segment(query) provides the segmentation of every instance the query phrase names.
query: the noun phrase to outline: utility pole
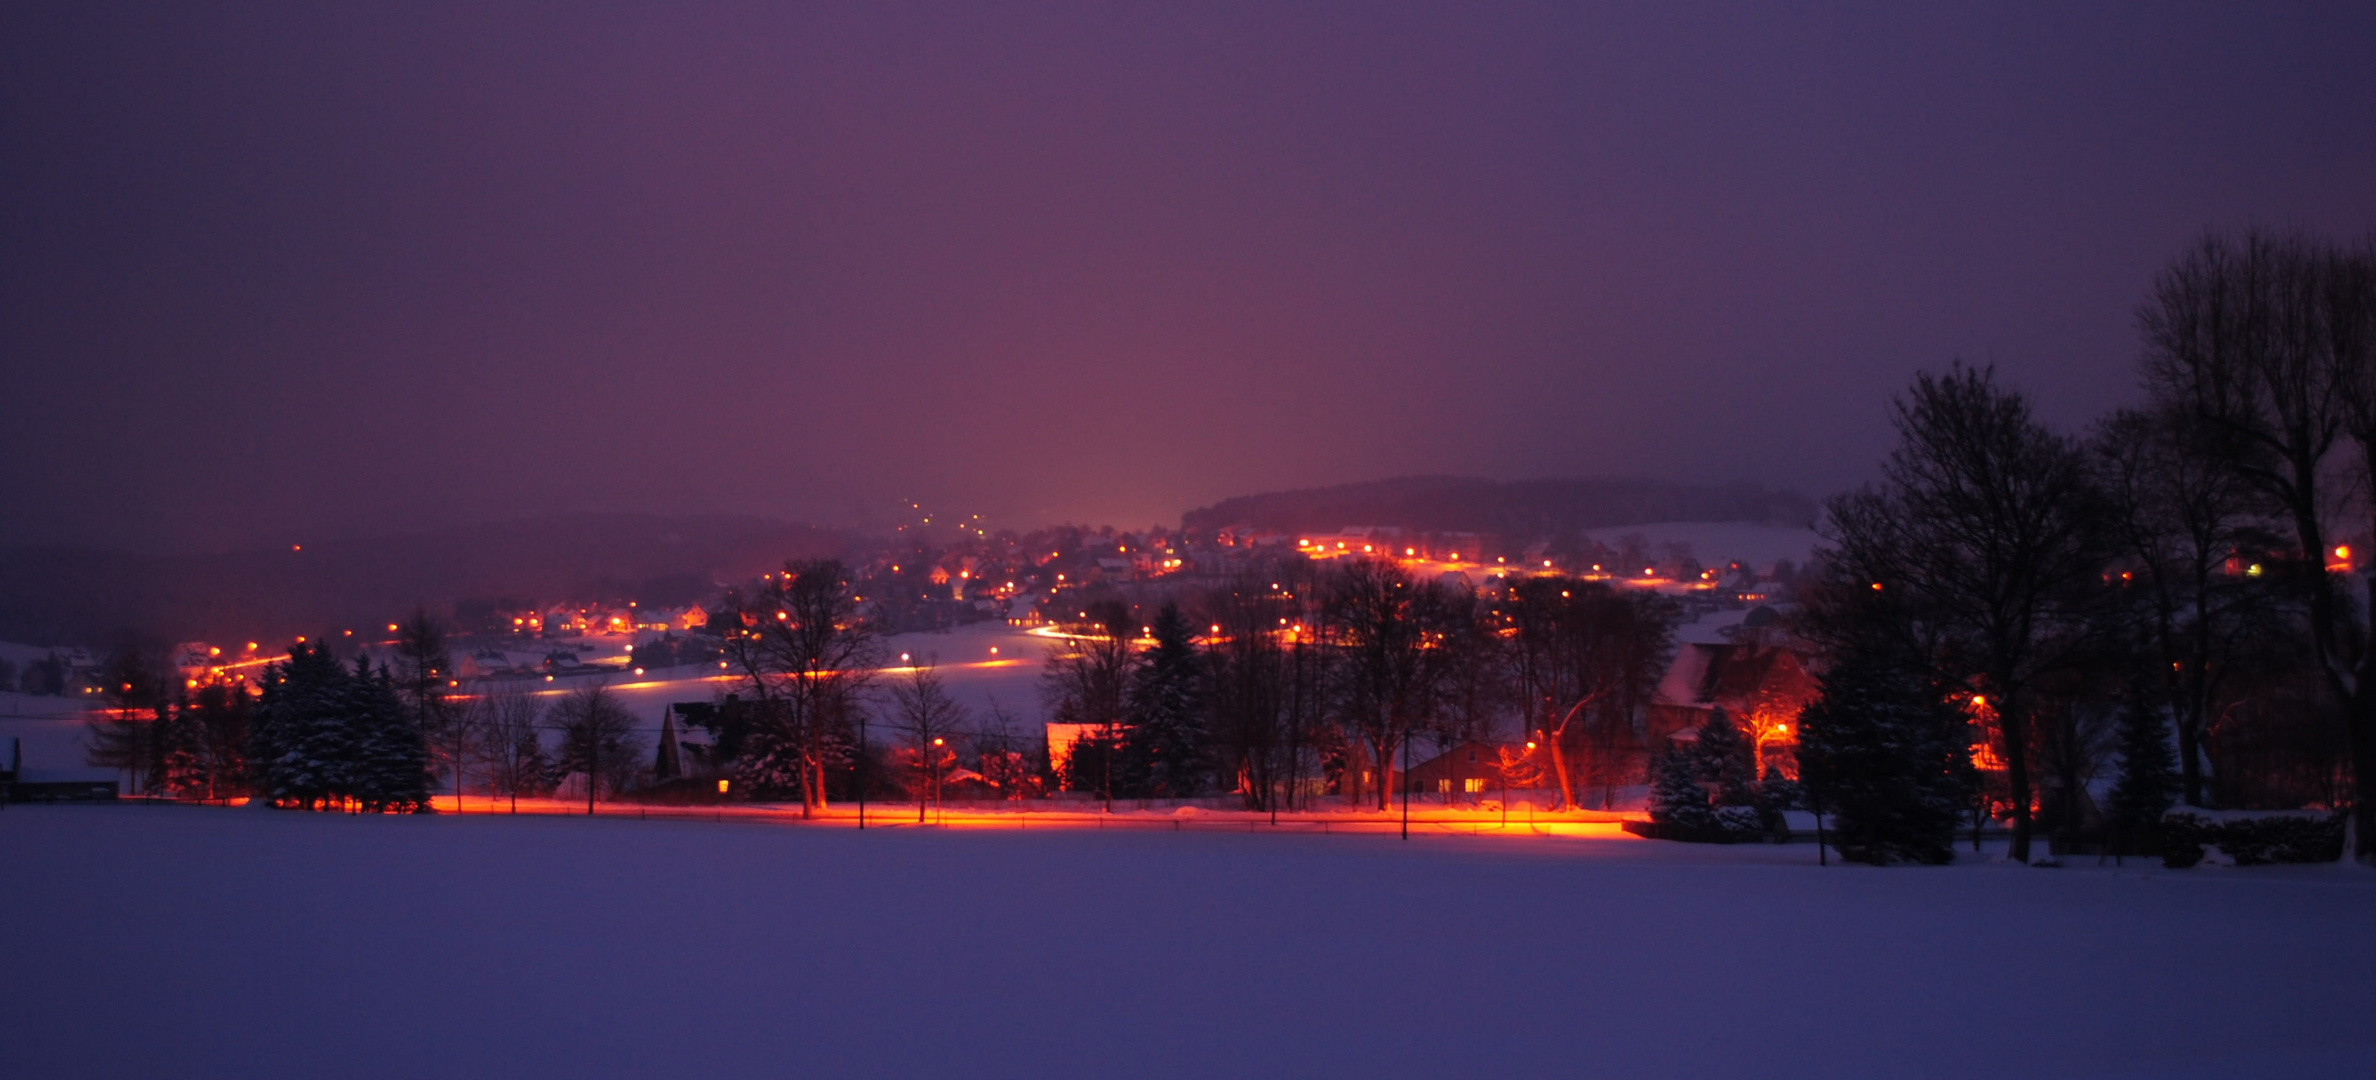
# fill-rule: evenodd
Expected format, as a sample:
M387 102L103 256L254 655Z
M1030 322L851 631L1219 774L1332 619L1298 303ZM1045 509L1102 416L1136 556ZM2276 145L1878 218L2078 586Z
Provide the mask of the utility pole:
M857 749L858 760L857 771L858 828L862 831L866 828L866 778L867 742L867 717L864 709L857 710L860 730L860 739Z

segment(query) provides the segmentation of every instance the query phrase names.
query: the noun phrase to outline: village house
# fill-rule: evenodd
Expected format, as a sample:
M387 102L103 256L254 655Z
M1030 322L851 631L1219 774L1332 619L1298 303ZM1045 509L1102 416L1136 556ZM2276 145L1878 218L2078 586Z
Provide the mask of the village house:
M1770 764L1787 776L1796 776L1796 725L1799 711L1818 696L1811 653L1789 638L1773 608L1761 607L1751 610L1738 626L1727 629L1721 642L1682 642L1660 683L1648 712L1650 746L1677 737L1689 739L1717 708L1722 708L1754 743L1761 775Z
M1477 796L1503 787L1502 758L1503 747L1481 741L1471 740L1454 745L1442 753L1412 766L1406 774L1413 792L1447 795L1460 794Z

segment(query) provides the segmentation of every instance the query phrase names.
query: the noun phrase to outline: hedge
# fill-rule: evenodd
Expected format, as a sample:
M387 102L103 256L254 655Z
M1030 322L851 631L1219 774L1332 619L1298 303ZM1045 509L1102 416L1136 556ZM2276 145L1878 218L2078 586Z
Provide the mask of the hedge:
M2291 863L2319 863L2336 861L2342 857L2345 829L2342 813L2322 818L2296 813L2275 813L2264 816L2211 816L2198 811L2174 809L2163 817L2161 841L2165 866L2173 868L2193 867L2204 858L2206 848L2215 845L2238 866Z

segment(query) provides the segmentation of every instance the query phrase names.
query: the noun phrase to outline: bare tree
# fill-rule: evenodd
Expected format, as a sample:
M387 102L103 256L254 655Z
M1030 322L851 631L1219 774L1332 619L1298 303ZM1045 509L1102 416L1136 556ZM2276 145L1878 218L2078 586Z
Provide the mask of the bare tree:
M1437 719L1453 653L1443 645L1466 618L1465 597L1455 598L1434 582L1415 582L1399 566L1382 560L1360 559L1345 564L1328 586L1332 650L1336 655L1334 699L1340 716L1361 743L1376 771L1378 809L1389 809L1395 776L1394 757L1417 729Z
M1030 793L1039 772L1031 749L1035 741L1027 735L1017 735L1018 720L992 697L985 715L980 721L974 739L979 771L987 783L997 787L1007 800L1025 799Z
M968 720L968 711L948 694L936 670L936 659L928 658L908 664L906 671L887 681L892 715L905 745L902 753L911 781L911 792L917 799L918 823L925 822L927 803L938 803L942 784L956 758L951 742Z
M1098 782L1108 813L1112 808L1114 759L1119 748L1128 687L1136 660L1132 642L1136 627L1128 608L1117 601L1108 601L1086 608L1081 621L1067 625L1071 631L1060 646L1050 651L1041 680L1041 692L1050 715L1059 723L1095 726L1098 730L1096 741ZM1067 770L1077 773L1081 748L1077 742Z
M861 696L879 664L879 635L859 610L842 563L833 559L789 561L781 574L768 575L761 589L729 598L743 625L725 633L726 655L754 695L754 742L759 755L791 765L803 798L804 818L824 809L827 768L838 761L850 742L846 729L862 706Z
M1895 409L1900 443L1884 465L1882 482L1832 499L1823 526L1837 576L1832 587L1881 591L1887 602L1869 608L1889 613L1903 644L1936 666L1939 677L1986 704L2001 725L2013 816L2012 858L2028 861L2032 829L2031 736L2036 682L2067 664L2099 626L2095 617L2107 559L2097 493L2080 447L2034 421L2026 397L1997 385L1992 370L1957 366L1943 377L1923 373Z
M2298 562L2285 569L2307 605L2309 648L2331 692L2343 703L2357 787L2352 800L2357 858L2376 862L2376 650L2369 647L2369 615L2376 610L2376 575L2364 578L2365 598L2351 597L2346 576L2327 572L2331 515L2345 508L2376 515L2376 246L2347 251L2297 235L2281 236L2254 231L2236 240L2212 234L2162 272L2138 318L2146 343L2143 381L2158 405L2186 411L2201 422L2222 462L2292 524ZM2357 447L2356 474L2332 493L2335 458L2347 442Z
M397 678L404 700L432 753L442 758L451 778L458 812L461 806L464 765L475 749L471 712L457 704L452 693L458 684L445 628L422 608L418 608L398 626L396 641Z
M2180 753L2181 799L2188 805L2205 806L2202 737L2222 688L2243 652L2285 633L2270 582L2229 572L2228 563L2241 551L2267 550L2277 542L2257 496L2237 472L2223 466L2199 420L2187 409L2120 410L2100 425L2093 445L2114 534L2122 550L2121 577L2143 601L2143 626L2150 666L2173 721Z
M614 796L621 787L617 780L625 762L629 768L639 752L634 737L635 724L632 716L603 682L591 681L578 686L552 705L547 714L547 724L560 736L562 754L558 765L563 772L580 771L586 777L588 813L593 815L598 789L606 779L611 781Z
M1515 633L1509 661L1531 730L1550 751L1551 763L1565 806L1576 806L1577 755L1588 755L1608 803L1621 770L1612 758L1621 753L1672 652L1673 606L1650 593L1620 593L1603 583L1561 577L1527 578L1508 589L1503 608Z
M1205 664L1213 744L1250 810L1276 810L1280 797L1278 786L1287 768L1282 761L1290 702L1289 615L1293 604L1277 581L1255 572L1208 596L1205 604L1215 632L1207 640Z
M529 692L516 685L488 683L473 704L487 776L496 791L509 797L511 811L515 814L521 793L537 794L544 791L551 765L542 747L542 733L545 727L544 709Z

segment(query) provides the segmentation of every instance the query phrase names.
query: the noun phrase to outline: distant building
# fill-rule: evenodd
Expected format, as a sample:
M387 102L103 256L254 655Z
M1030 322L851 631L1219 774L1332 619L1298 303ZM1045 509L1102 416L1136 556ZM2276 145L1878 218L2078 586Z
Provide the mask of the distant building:
M1441 754L1412 766L1406 774L1412 789L1417 792L1477 795L1499 788L1502 784L1501 755L1504 748L1494 744L1472 740L1455 745Z
M1720 706L1755 742L1761 772L1770 763L1789 775L1796 775L1797 713L1818 696L1813 657L1779 632L1779 617L1771 607L1753 609L1723 644L1681 643L1648 709L1652 747L1677 734L1697 729Z
M1031 627L1041 625L1045 622L1040 613L1040 597L1033 593L1024 593L1009 599L1006 611L1006 620L1009 625L1019 627Z

